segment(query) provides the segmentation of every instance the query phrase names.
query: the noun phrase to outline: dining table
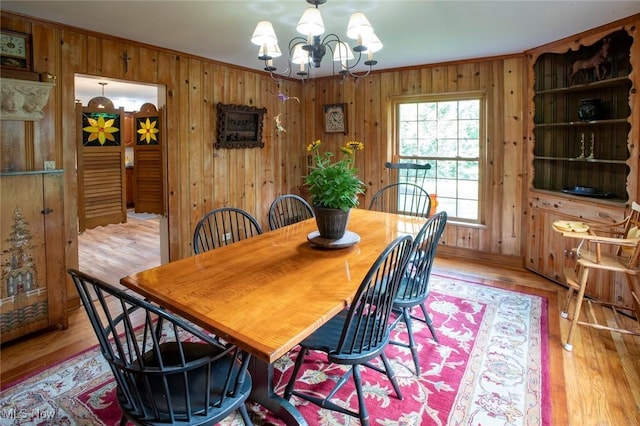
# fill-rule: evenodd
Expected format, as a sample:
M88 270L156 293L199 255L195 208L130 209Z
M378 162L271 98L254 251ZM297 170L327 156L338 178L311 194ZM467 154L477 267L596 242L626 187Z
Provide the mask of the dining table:
M427 219L355 208L350 211L346 243L335 246L317 240L316 219L312 218L199 254L190 256L124 277L120 281L122 285L251 354L250 374L253 382L251 398L289 425L307 425L306 421L292 403L279 396L273 389L274 363L334 316L348 306L369 269L385 248L399 236L410 234L415 236Z

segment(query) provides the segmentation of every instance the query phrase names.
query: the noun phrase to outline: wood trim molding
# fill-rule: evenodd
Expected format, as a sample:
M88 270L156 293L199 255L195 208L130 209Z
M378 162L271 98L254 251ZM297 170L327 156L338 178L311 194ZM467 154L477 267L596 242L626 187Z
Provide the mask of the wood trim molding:
M519 256L511 256L499 254L481 252L474 250L450 246L439 244L437 250L437 256L448 258L467 259L475 261L485 262L489 262L496 265L501 265L505 267L524 269L524 258Z

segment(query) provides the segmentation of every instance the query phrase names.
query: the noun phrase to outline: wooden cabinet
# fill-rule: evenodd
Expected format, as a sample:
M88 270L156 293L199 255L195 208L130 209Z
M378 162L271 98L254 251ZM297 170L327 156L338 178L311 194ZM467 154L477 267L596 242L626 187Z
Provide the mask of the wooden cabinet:
M638 200L638 186L640 110L636 93L640 79L640 41L635 33L640 21L636 17L582 34L527 52L530 65L528 139L531 145L528 164L530 178L526 230L529 237L525 244L525 267L563 284L563 268L574 263L571 250L579 241L567 241L551 229L555 220L580 220L592 222L615 223L624 218L631 200ZM600 272L591 277L587 292L591 296L628 306L633 306L623 275Z
M123 124L124 130L123 134L124 136L124 145L128 147L134 147L134 124L133 113L129 112L125 112L124 115L124 126Z
M61 171L0 174L0 193L2 197L0 223L0 255L2 270L0 312L0 341L3 343L29 333L55 325L68 326L66 303L65 246L63 220L63 180Z

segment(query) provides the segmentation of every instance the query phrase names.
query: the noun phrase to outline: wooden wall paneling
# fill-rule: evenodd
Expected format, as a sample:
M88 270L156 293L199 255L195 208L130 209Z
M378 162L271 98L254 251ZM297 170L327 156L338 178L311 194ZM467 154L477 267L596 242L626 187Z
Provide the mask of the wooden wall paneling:
M337 134L336 142L337 146L337 150L344 145L347 140L362 137L362 125L364 116L362 106L356 96L359 91L359 87L361 80L350 77L345 77L353 84L343 84L340 88L342 102L346 103L349 112L347 117L348 121L348 132L345 134Z
M432 93L443 93L447 92L447 80L446 82L447 74L447 67L440 65L441 66L436 66L432 68Z
M423 93L421 87L420 70L413 68L405 71L400 74L400 78L401 86L400 91L402 95L411 95Z
M56 160L56 152L61 152L58 145L59 137L57 134L55 125L56 115L44 113L43 118L33 123L33 145L34 149L32 166L34 170L44 170L44 161ZM33 48L33 63L34 71L39 73L48 72L56 76L56 67L60 44L57 43L59 30L49 27L43 27L35 24L32 31ZM50 110L55 110L57 97L59 90L55 86L50 93L47 106L43 107L45 111Z
M102 44L100 40L94 36L86 36L86 41L85 39L86 46L84 47L86 64L84 73L99 76L103 75L102 62Z
M467 62L458 65L457 67L456 74L457 90L462 91L477 90L480 86L480 65L476 62Z
M201 111L201 105L195 105L199 100L197 95L198 85L201 83L192 68L197 66L196 61L185 57L180 57L179 64L180 81L179 106L183 122L181 123L180 150L179 154L181 167L179 177L189 184L182 186L183 196L188 199L191 210L190 222L190 234L192 235L197 223L206 212L206 200L210 195L202 193L202 186L205 178L202 168L202 157L203 153L201 136L198 134L201 117L196 114Z
M216 194L216 200L217 204L227 206L241 207L238 202L238 193L243 184L242 174L244 174L243 159L238 161L238 150L232 149L221 149L224 153L227 159L229 171L229 175L218 175L220 180L224 180L223 192ZM241 100L238 94L238 87L235 80L236 76L235 74L236 70L230 69L225 69L223 86L225 90L223 95L224 103L233 104L240 104Z
M187 59L188 68L184 94L188 102L187 110L189 134L185 148L188 152L189 176L190 185L189 187L190 197L201 217L211 209L207 203L213 196L205 191L205 185L212 180L211 171L204 168L206 151L204 147L204 139L203 135L205 114L204 107L204 90L203 65L201 61L193 59Z
M512 256L519 256L521 252L520 247L522 225L522 216L521 211L524 189L522 177L524 130L524 115L523 111L524 93L524 67L523 58L504 59L503 78L504 83L502 97L504 129L503 174L501 195L502 200L501 225L502 233L500 237L501 245L500 253Z
M235 172L229 176L228 189L228 206L237 207L247 210L253 215L256 214L253 208L249 209L245 197L245 186L247 170L245 166L246 162L244 149L230 149L231 166ZM244 84L240 81L242 77L239 70L230 68L226 83L230 90L228 103L244 105L244 99L245 93L244 88Z
M0 135L0 166L2 171L17 171L30 169L29 153L32 148L26 134L27 128L32 126L29 122L14 120L3 120Z
M458 87L458 64L450 64L446 66L447 75L446 82L447 83L446 90L448 92L456 92L461 90Z
M288 188L287 192L296 193L300 194L300 186L303 182L303 177L307 174L307 170L306 166L307 162L306 149L304 134L307 124L305 112L307 106L313 102L313 99L305 99L304 85L289 82L287 86L293 95L300 99L300 103L295 102L294 104L289 106L287 120L294 129L288 137L289 144L286 150L290 147L294 148L296 153L295 160L288 166L294 168L295 174L294 178L289 177Z
M203 78L202 85L202 122L200 126L202 131L202 169L201 173L209 177L200 182L202 193L207 195L202 200L204 210L209 211L213 209L214 193L214 177L216 174L214 168L214 147L216 136L215 130L216 110L213 85L214 81L214 64L202 63Z
M26 20L24 20L9 14L2 14L0 17L0 24L1 28L24 33L30 33L31 24Z
M176 72L179 68L179 57L173 53L163 52L157 52L157 83L165 85L163 94L167 94L164 99L159 99L159 107L165 107L166 148L165 146L167 175L166 180L166 207L168 215L169 255L171 260L178 259L192 253L191 244L191 224L189 220L191 211L186 191L189 185L188 180L182 180L183 170L188 167L180 162L183 137L181 123L182 115L173 111L180 111L180 74Z
M138 81L148 81L157 82L159 81L158 74L158 58L159 54L158 51L143 47L138 47L136 50L136 62L132 66L135 68L133 70Z
M265 230L269 229L267 218L269 205L277 195L290 192L287 188L289 187L289 178L294 179L293 173L287 176L287 163L296 155L296 150L291 148L288 152L284 147L289 143L289 131L293 132L295 128L290 126L287 119L290 115L287 110L292 107L291 103L296 101L278 101L278 95L279 91L288 96L296 96L289 93L285 84L279 85L274 81L265 80L258 78L255 82L255 96L251 101L259 108L267 108L263 118L263 140L265 145L261 150L260 159L256 165L258 174L254 182L257 208L260 213L256 218ZM275 123L275 117L279 114L286 132L278 132Z
M395 115L391 108L391 99L395 95L394 84L394 76L398 73L388 72L379 74L380 79L379 98L380 108L384 108L381 112L380 133L383 138L383 143L377 144L373 153L375 160L383 163L387 161L397 161L397 154L393 141L396 130L394 122L393 122ZM371 186L367 189L371 193L370 197L383 187L390 183L390 174L388 169L382 167L379 174L366 178L371 181ZM369 161L372 157L367 156Z
M267 96L274 99L279 92L289 96L289 100L281 102L275 101L280 106L270 115L268 110L269 121L265 125L273 135L274 147L277 154L277 161L271 166L263 164L262 168L273 167L271 175L265 171L265 177L274 176L274 181L269 183L274 187L273 201L276 196L287 193L300 194L300 186L303 182L302 177L306 172L305 166L306 162L306 146L304 138L304 118L301 113L309 103L308 99L304 96L301 83L285 80L278 84L272 80L267 80L262 82L265 87L262 92ZM276 131L275 117L278 113L282 114L281 118L285 132ZM299 102L294 99L298 98Z
M133 79L133 74L130 70L130 68L136 68L132 64L133 60L129 60L127 66L127 72L125 75L125 69L123 56L124 50L133 50L128 48L123 43L110 39L102 38L99 43L101 46L101 55L100 59L101 65L101 71L102 75L109 76L120 79ZM128 53L129 58L133 56L130 51ZM108 98L108 86L105 92Z
M499 84L502 67L502 62L498 60L482 62L479 66L477 84L473 89L484 91L486 102L486 142L485 150L480 154L484 156L485 163L484 174L484 186L481 190L480 202L483 207L482 221L487 228L479 231L480 247L495 253L499 252L500 242L496 234L500 231L495 229L493 225L495 221L493 210L496 198L500 196L501 186L496 184L500 179L499 166L492 159L496 156L495 151L501 149L500 145L496 146L496 134L500 129L500 120L502 115L499 103L500 96L503 92Z
M420 77L421 83L420 83L422 91L421 93L427 94L433 92L433 83L432 68L428 67L425 67L420 69Z
M366 191L364 197L361 201L360 208L367 208L373 195L371 188L374 182L368 177L377 176L385 173L384 162L387 161L388 143L386 132L384 133L381 125L382 117L388 102L380 97L380 84L381 78L379 74L374 74L368 76L362 80L362 95L361 103L363 107L362 114L364 118L364 136L361 142L365 143L365 149L357 154L359 175L361 179L365 184Z
M74 80L75 72L87 73L87 37L75 31L65 29L60 32L60 49L56 79L56 90L60 97L60 112L57 118L59 122L59 132L61 136L61 149L56 156L63 159L61 167L65 170L64 177L65 232L66 238L66 268L75 268L79 267L78 246L78 186L76 164L77 151L75 85ZM79 307L80 301L76 288L71 279L67 278L66 282L67 292L67 308Z
M242 189L242 206L254 216L263 227L265 223L262 213L262 201L256 195L260 193L256 188L262 176L261 160L264 156L265 161L268 161L268 156L265 151L265 148L246 148L238 150L241 154L238 158L244 157L242 166L244 171L244 183ZM242 82L242 94L243 100L241 104L259 108L265 106L263 99L255 100L261 96L257 91L256 74L244 71L240 71ZM271 126L265 126L265 120L271 116L271 114L263 114L263 130L262 139L265 146L271 146L268 150L272 149ZM273 112L275 108L266 108L268 113L269 110Z
M227 189L233 177L230 167L229 153L230 149L214 149L214 165L213 194L214 198L212 201L216 207L228 204ZM228 98L228 89L226 85L228 71L225 67L219 66L214 66L213 84L214 94L214 132L213 139L211 143L215 143L215 138L217 138L217 127L218 125L215 104L219 102L226 103Z

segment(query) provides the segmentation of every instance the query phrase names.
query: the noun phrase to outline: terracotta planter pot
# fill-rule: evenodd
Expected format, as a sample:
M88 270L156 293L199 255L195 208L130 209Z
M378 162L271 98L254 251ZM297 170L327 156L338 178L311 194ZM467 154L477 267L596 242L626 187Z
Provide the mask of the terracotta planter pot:
M343 237L345 233L349 219L350 211L346 212L340 209L319 207L317 206L313 206L315 214L315 218L319 233L322 238L331 239L339 239Z

